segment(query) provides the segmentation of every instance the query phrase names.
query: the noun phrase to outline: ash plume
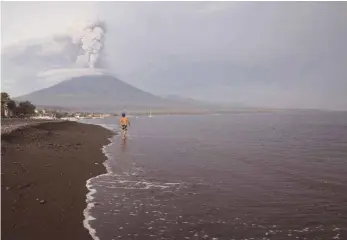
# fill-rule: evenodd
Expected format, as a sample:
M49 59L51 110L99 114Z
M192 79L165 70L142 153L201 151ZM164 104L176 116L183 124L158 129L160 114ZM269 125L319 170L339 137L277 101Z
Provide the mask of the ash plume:
M106 30L106 26L104 22L97 21L84 28L80 35L74 40L74 44L79 44L81 47L81 54L77 58L76 62L79 66L84 67L94 68L98 64L101 53L103 49Z

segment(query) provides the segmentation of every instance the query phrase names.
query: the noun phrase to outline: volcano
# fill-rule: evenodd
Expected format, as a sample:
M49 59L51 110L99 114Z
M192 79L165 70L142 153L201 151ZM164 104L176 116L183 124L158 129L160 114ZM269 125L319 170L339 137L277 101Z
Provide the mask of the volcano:
M77 73L72 71L63 71L65 80L64 80L50 87L33 92L16 98L17 101L29 101L38 106L47 107L59 107L74 110L97 111L116 111L125 109L138 110L148 110L149 108L158 109L165 109L178 105L174 101L153 95L128 84L118 79L110 74L99 72L95 72L92 74L90 72L79 74L67 74L73 76L66 79L66 73ZM54 77L60 76L61 78L62 74L54 74Z

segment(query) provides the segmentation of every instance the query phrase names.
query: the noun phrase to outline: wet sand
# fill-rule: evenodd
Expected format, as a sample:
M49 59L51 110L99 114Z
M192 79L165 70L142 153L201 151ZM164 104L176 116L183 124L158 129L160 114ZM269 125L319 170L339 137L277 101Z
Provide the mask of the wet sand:
M101 150L102 146L107 144L112 133L102 127L72 122L61 122L59 123L46 123L15 130L7 134L2 134L1 156L1 193L2 209L1 216L2 220L1 233L3 240L10 239L91 239L89 233L83 226L83 211L86 206L86 180L106 171L102 164L105 158Z

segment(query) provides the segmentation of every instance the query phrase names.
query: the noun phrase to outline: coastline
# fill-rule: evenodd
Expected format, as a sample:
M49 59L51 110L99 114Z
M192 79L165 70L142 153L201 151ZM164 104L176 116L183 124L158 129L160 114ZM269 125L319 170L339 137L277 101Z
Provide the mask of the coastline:
M106 175L110 174L110 171L108 166L106 162L109 158L110 157L108 153L106 151L107 147L108 147L113 144L112 139L114 135L113 133L112 136L108 138L109 142L108 144L103 146L102 148L102 152L106 158L106 159L103 163L104 169L105 167L106 172L103 173L95 176L93 176L86 181L86 187L88 190L88 192L86 196L86 206L83 212L84 217L83 224L84 228L87 229L90 235L93 240L97 240L101 239L96 235L96 229L93 228L90 224L91 220L92 221L96 219L91 215L91 210L95 205L94 198L94 194L97 192L95 188L92 187L91 181L96 178ZM105 127L105 129L109 129L107 128ZM102 125L97 125L100 126Z
M1 184L2 190L2 239L92 239L88 231L84 226L84 211L86 207L86 196L89 191L86 186L87 179L107 172L103 164L107 157L103 153L102 148L109 143L109 137L114 136L112 132L100 126L71 122L63 122L48 122L36 124L16 129L3 135L1 140L2 160Z

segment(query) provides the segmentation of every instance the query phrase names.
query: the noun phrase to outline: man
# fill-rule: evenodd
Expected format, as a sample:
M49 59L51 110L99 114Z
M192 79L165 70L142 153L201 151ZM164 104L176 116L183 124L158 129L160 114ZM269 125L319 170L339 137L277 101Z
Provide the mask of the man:
M120 123L122 130L122 139L125 139L126 137L127 130L128 124L130 127L130 122L128 118L127 118L125 113L123 111L122 116L120 119Z

